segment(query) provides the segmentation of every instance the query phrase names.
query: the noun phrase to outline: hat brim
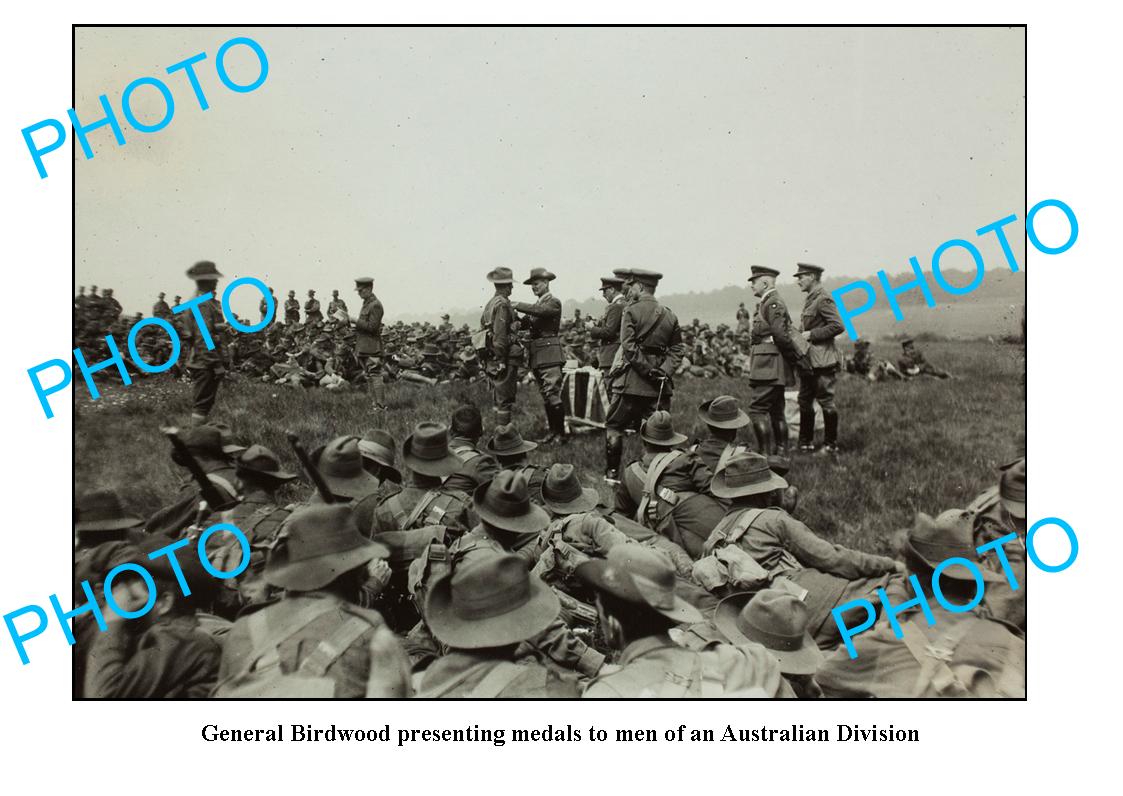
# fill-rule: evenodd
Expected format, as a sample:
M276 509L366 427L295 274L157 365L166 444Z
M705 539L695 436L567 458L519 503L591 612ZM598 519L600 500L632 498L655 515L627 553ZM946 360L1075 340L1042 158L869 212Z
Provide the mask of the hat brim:
M596 588L607 592L625 601L645 605L660 614L681 624L690 624L703 621L704 617L699 610L676 593L673 597L671 608L661 608L652 602L662 596L662 591L642 578L635 577L612 566L606 559L594 559L582 563L577 566L575 573L578 577Z
M537 443L524 440L518 447L507 450L498 450L492 447L490 441L483 446L484 452L497 456L510 456L528 453L537 449L538 447Z
M350 477L343 477L326 474L321 472L322 476L334 495L356 499L364 497L375 491L380 484L376 478L365 471Z
M968 569L962 565L955 565L945 568L940 574L941 579L946 578L962 582L970 583L975 581L974 577ZM904 547L905 555L921 562L930 569L934 571L943 561L933 562L930 558L923 554L915 547L910 539L906 539ZM981 573L983 580L988 583L1005 581L1004 577L991 570L980 562L975 561L976 566Z
M455 455L451 454L436 460L419 458L411 453L407 452L403 454L403 465L413 472L436 477L446 477L459 472L462 467L462 463Z
M565 515L591 511L596 508L600 501L599 492L593 488L582 488L580 497L568 502L559 502L550 500L543 489L543 503L552 513Z
M652 444L667 447L672 447L685 443L688 439L687 435L675 432L670 439L665 440L649 437L645 432L641 432L641 439Z
M708 411L711 402L708 401L699 406L698 412L698 416L706 425L718 428L727 429L738 429L747 426L751 421L749 417L744 411L739 408L735 418L728 420L716 420L709 416Z
M223 453L229 456L235 454L240 453L247 450L247 446L245 446L234 444L224 444L222 447Z
M554 592L537 578L530 578L530 596L528 601L514 610L497 616L471 620L457 616L454 611L452 597L452 574L443 577L434 584L426 599L424 620L437 640L453 648L476 649L516 644L537 635L552 624L560 612L560 603Z
M822 272L814 270L806 269L802 269L796 271L792 276L797 277L804 275L808 275L821 276Z
M1007 512L1014 517L1023 520L1026 518L1026 506L1024 501L1013 500L1008 498L1000 497L1000 501Z
M732 643L736 645L748 643L760 644L779 661L781 672L785 674L808 675L816 673L826 658L809 633L805 630L800 648L793 650L779 650L766 646L744 634L736 622L743 608L758 593L754 591L734 594L721 600L715 609L713 619L714 626Z
M525 285L532 285L535 281L544 280L549 282L554 280L557 277L551 273L547 272L546 274L533 276L521 282Z
M321 588L329 584L342 574L365 564L375 558L389 558L391 552L384 545L356 536L362 542L355 547L342 552L329 554L299 561L278 561L272 552L268 557L263 575L266 582L276 587L298 591L307 591Z
M139 526L145 521L143 519L130 516L102 520L84 521L75 524L74 529L76 533L91 532L104 532L120 530L125 530Z
M513 284L514 282L513 278L493 278L490 274L487 278L490 283L497 284Z
M258 470L250 468L243 467L235 469L239 475L245 474L255 478L269 478L281 482L285 482L295 480L299 477L297 474L280 470L272 471Z
M768 480L758 483L732 487L725 484L724 471L716 474L711 481L710 491L715 497L726 498L733 498L765 493L788 487L788 482L770 469Z
M502 515L495 512L485 504L486 493L491 482L487 481L478 485L473 492L473 508L478 518L490 525L501 530L523 534L539 533L549 525L550 517L544 509L532 502L527 513L516 517Z

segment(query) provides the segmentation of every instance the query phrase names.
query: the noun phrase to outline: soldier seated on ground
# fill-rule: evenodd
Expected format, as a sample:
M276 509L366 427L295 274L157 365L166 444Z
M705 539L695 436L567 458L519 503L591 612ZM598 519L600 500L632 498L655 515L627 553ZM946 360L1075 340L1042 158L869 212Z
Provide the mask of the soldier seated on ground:
M173 545L173 539L162 534L151 534L134 547L131 562L142 566L149 572L156 587L155 603L142 617L126 620L110 608L103 612L108 629L92 637L86 658L84 696L92 698L139 699L182 698L203 698L209 694L218 674L221 648L215 639L200 629L195 611L208 608L217 580L204 570L197 556L187 555L176 558L164 554L150 560L148 554ZM114 578L112 589L113 602L124 612L134 612L146 605L150 598L147 583L135 571L125 571ZM191 596L184 596L180 586L181 578L188 586Z
M517 428L512 424L496 426L493 435L483 447L484 452L496 458L500 469L521 472L527 479L532 502L542 505L541 488L546 476L546 468L532 463L527 455L538 448L537 443L523 439Z
M584 698L668 698L732 696L745 690L764 697L794 697L775 658L762 645L751 642L736 646L721 643L701 652L680 646L671 639L670 631L678 625L702 622L702 614L677 594L673 566L658 552L639 545L618 545L610 550L606 559L593 559L577 567L577 576L595 590L601 635L617 654L615 665L589 683Z
M899 606L918 597L928 604L928 613L918 604L879 619L874 627L853 637L854 658L844 645L828 657L816 676L816 681L827 697L864 698L1025 698L1025 642L1016 629L994 618L983 603L967 611L949 612L933 594L932 579L935 568L952 557L975 562L987 589L1005 579L977 560L970 512L955 509L944 512L934 519L921 513L907 536L903 557L914 580L900 581L888 591L891 604ZM979 588L974 572L960 563L942 570L939 586L944 600L953 605L964 606L973 602ZM918 582L923 594L913 594L913 584Z
M451 413L449 449L461 462L461 468L446 479L445 486L470 493L478 486L491 480L501 468L496 458L480 449L479 443L483 433L482 415L476 406L469 404L461 404Z
M496 554L460 566L434 583L426 598L425 620L435 636L448 650L427 668L421 678L418 696L425 698L573 698L579 695L575 677L564 677L536 662L515 662L521 644L543 632L557 620L560 608L558 598L541 580L528 572L526 560L516 555Z
M906 378L927 375L942 379L952 378L949 372L939 369L929 363L921 352L916 348L914 340L906 337L902 342L902 353L898 360L898 367Z
M870 342L865 339L858 339L854 345L854 352L852 356L846 359L845 365L847 373L863 376L869 376L872 363L872 358L870 352Z

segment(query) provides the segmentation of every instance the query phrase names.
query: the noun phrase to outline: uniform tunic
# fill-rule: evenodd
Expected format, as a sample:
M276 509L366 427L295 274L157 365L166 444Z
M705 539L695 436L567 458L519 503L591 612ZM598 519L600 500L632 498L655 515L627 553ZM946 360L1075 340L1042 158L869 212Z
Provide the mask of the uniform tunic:
M800 372L799 405L803 411L813 410L814 402L818 401L825 414L835 412L834 391L841 360L833 339L844 332L844 328L833 298L821 285L816 285L807 294L801 316L802 330L810 332L810 348L808 354L812 370ZM811 437L801 425L801 438L809 442Z
M533 304L519 302L512 305L514 309L526 316L530 336L529 364L545 404L561 405L561 397L562 365L564 361L559 334L562 309L561 301L546 292Z
M137 637L127 622L116 624L95 637L88 656L84 695L91 698L137 699L183 698L198 699L207 697L216 682L222 650L214 638L200 630L195 616L162 617Z
M435 661L425 671L417 695L421 698L461 698L466 697L523 698L575 698L580 695L574 680L563 679L547 668L531 661L525 661L510 665L517 666L518 672L510 675L498 693L477 695L476 690L491 672L504 663L506 659L496 659L479 652L470 650L453 650Z
M677 371L685 352L678 320L671 310L660 305L652 294L643 293L624 306L621 317L619 361L627 366L622 375L618 375L612 385L613 398L606 422L607 429L622 431L644 419L655 410L669 408L673 385L669 377ZM663 382L644 376L652 369L661 370L668 378Z
M508 414L505 422L509 422L509 414L513 408L517 394L518 364L522 357L522 348L514 338L511 329L514 319L513 312L509 298L496 292L485 306L481 315L481 329L489 331L486 367L492 386L497 411Z
M792 339L793 333L791 319L786 306L774 287L760 297L752 320L750 369L749 376L751 395L749 414L761 416L767 415L775 421L784 421L784 388L795 384L793 365L799 358Z
M616 353L620 346L620 338L622 317L625 304L625 300L623 294L618 294L612 301L607 304L601 319L589 332L589 336L593 339L599 341L598 358L598 365L601 369L606 371L612 366Z

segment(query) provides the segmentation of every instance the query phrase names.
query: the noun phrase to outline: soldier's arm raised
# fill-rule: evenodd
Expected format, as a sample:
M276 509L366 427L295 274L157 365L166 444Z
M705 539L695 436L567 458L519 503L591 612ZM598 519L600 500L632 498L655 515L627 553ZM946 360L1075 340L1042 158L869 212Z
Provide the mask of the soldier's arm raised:
M514 305L515 309L524 314L546 318L560 317L562 312L562 306L560 300L551 296L549 299L543 302L533 304L521 302Z

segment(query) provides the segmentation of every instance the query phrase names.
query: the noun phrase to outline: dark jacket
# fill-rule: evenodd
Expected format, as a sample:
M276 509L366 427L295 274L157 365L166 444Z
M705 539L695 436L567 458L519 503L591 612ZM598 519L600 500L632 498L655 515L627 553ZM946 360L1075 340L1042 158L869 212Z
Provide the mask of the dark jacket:
M205 698L214 686L217 678L222 649L214 638L200 630L194 615L161 618L139 636L134 635L129 620L115 625L95 637L88 655L84 695L93 698L139 699L178 698Z
M600 343L598 354L598 365L602 368L610 367L620 346L620 337L622 317L625 304L624 296L620 293L612 302L608 303L601 319L589 332L589 336Z
M374 356L381 355L383 349L381 337L382 321L384 312L382 303L372 294L364 302L355 325L356 339L356 346L355 353L359 356Z

